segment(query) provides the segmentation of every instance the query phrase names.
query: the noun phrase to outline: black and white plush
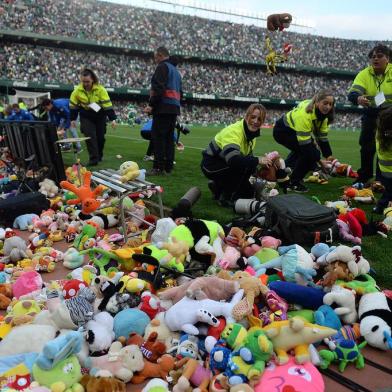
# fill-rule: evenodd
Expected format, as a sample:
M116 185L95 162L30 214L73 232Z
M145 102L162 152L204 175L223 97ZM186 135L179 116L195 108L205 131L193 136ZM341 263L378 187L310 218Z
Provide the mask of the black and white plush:
M100 312L94 316L94 319L89 321L85 326L86 331L85 335L89 348L91 355L102 355L106 354L114 340L115 336L113 329L114 320L112 316L107 312Z
M97 308L101 311L106 311L114 315L122 310L138 306L141 300L139 295L135 294L125 293L121 293L119 292L123 286L123 281L116 284L110 281L108 281L103 283L100 290L103 295L103 299Z
M113 227L117 225L119 221L118 216L113 214L106 214L108 215L98 213L93 215L89 214L84 214L81 212L79 212L78 217L80 220L85 221L91 221L97 224L100 228L105 229L107 229Z
M392 300L387 297L384 293L380 292L364 294L360 301L358 310L360 322L360 333L371 346L384 350L392 349Z

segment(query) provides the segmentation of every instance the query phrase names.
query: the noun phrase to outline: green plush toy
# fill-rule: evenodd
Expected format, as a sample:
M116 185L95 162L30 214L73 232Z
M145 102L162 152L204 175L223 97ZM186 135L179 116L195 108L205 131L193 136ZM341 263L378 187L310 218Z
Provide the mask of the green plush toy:
M343 280L336 280L335 284L346 288L354 290L358 295L362 295L366 294L380 291L374 278L368 274L364 274L356 277L356 279L348 282Z
M314 317L314 313L312 310L306 309L300 309L302 310L298 310L288 311L288 318L290 319L294 317L300 317L306 321L310 323L314 323L315 322Z
M355 363L356 368L360 369L364 368L365 364L364 358L360 351L366 346L367 342L365 341L358 345L352 340L342 340L336 344L336 347L334 351L326 350L320 350L319 355L321 360L320 367L325 370L333 361L339 361L339 365L338 367L340 372L343 372L348 364L351 362Z
M89 224L86 224L82 229L81 233L75 238L73 245L74 248L80 251L84 250L84 243L88 240L86 239L94 238L97 232L97 229L93 226Z
M42 386L48 387L53 392L83 392L84 390L83 386L79 382L82 377L81 368L80 364L76 356L73 355L61 361L50 370L43 370L35 363L32 370L34 379Z
M167 249L161 249L154 245L150 244L151 245L146 245L143 249L143 253L153 257L154 258L159 262L162 264L162 260L166 259L169 253ZM174 257L170 260L165 260L164 264L163 265L171 269L172 269L176 270L180 272L184 272L184 264L180 263L177 263L175 258Z
M240 380L245 381L259 377L263 372L266 364L271 358L273 351L273 345L264 332L260 327L251 327L249 330L245 339L239 349L235 350L232 354L228 366L230 368L229 375L229 384L237 384Z
M274 249L268 248L262 248L253 255L259 259L261 263L265 263L276 258L280 256L278 252Z

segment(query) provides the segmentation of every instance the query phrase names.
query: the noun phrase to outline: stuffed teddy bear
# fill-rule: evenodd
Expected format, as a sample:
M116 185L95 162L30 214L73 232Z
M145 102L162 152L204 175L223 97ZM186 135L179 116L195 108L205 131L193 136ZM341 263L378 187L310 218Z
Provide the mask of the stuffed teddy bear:
M244 271L238 271L231 276L227 271L220 271L217 276L221 278L233 281L238 281L240 285L240 289L244 291L244 299L234 306L233 311L233 315L236 320L239 321L248 314L252 312L255 299L260 295L264 296L268 293L268 288L264 285L261 282L258 278L252 276L248 273Z
M242 249L246 240L246 235L245 231L244 231L238 227L232 227L229 232L224 239L224 241L227 245L232 246L238 249Z
M322 286L327 287L332 287L338 279L346 281L350 281L354 279L354 277L350 271L346 263L339 261L328 263L325 269L326 273L323 277L321 282Z
M190 298L198 300L207 299L216 300L214 301L228 300L239 290L240 284L236 281L229 281L225 279L221 279L218 277L211 276L209 277L200 277L189 281L181 285L163 291L159 293L159 297L163 300L172 300L174 304L181 300L185 295Z
M39 187L39 192L46 196L46 197L51 198L55 197L58 193L59 189L53 180L46 178L41 182L39 183L40 189Z
M245 269L246 265L246 259L242 257L241 256L240 252L235 248L231 246L226 246L226 247L222 256L223 257L217 258L215 259L214 264L224 269L235 269L239 268L241 269Z
M12 285L9 283L1 283L0 286L0 310L6 310L7 308L10 304L13 297Z
M120 165L119 172L121 176L120 180L124 183L127 182L132 181L137 178L140 174L140 172L139 167L137 163L132 161L126 161Z
M345 245L340 245L328 254L326 258L327 263L338 261L345 262L354 278L359 275L367 274L370 270L370 264L362 255L361 247L359 246L349 247Z
M135 373L130 382L134 384L139 384L144 383L146 379L151 378L159 378L166 379L170 371L174 369L175 363L174 358L170 355L164 354L157 360L157 364L144 359L144 367L140 370Z
M286 167L284 160L282 159L277 151L272 151L274 152L267 153L266 156L268 158L272 161L272 165L267 168L263 167L258 173L258 176L261 178L271 182L277 182L281 184L288 183L289 179L289 175L291 174L291 169Z
M232 312L234 307L242 298L244 290L239 290L232 298L231 302L220 302L207 299L198 301L185 297L168 309L165 313L165 321L170 330L175 331L182 331L194 335L199 335L199 330L195 325L196 323L201 322L208 323L206 324L217 326L219 322L216 317L219 316L224 316L228 322L234 321Z
M126 345L135 345L139 346L144 358L148 361L156 363L161 356L166 353L166 345L163 343L157 340L158 336L157 332L152 332L145 341L142 336L135 333L130 334L126 342Z
M117 341L112 343L110 348L108 354L98 357L91 357L91 369L90 374L99 377L115 377L126 383L130 381L134 375L134 372L143 370L144 365L143 356L138 346L137 345L125 346L124 348L120 342Z
M267 29L270 31L277 31L277 30L281 31L289 27L292 21L292 16L288 13L283 13L279 14L270 14L267 18Z
M123 382L113 377L96 377L86 374L85 373L79 383L84 387L85 392L126 392L126 384Z

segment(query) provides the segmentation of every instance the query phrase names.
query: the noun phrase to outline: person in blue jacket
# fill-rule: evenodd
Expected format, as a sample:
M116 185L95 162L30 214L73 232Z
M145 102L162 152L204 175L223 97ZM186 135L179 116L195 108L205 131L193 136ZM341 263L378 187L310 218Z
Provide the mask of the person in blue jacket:
M149 144L146 153L144 157L144 161L154 161L154 147L151 132L153 125L153 119L148 120L141 128L140 133L142 138L149 141ZM173 133L173 140L176 145L178 150L180 151L184 150L184 145L179 140L180 136L180 132L186 135L191 131L187 127L182 125L178 121L175 126L176 132Z
M54 100L46 98L42 102L41 104L44 110L48 113L49 121L57 126L57 130L58 134L66 138L69 130L72 137L77 139L78 135L76 128L71 127L70 114L69 99L65 98L56 99ZM81 150L81 146L80 142L76 142L76 148L79 153ZM71 145L67 145L65 149L70 149Z
M35 120L32 114L26 110L22 109L21 110L18 103L12 105L12 111L11 113L7 118L8 121L33 121Z

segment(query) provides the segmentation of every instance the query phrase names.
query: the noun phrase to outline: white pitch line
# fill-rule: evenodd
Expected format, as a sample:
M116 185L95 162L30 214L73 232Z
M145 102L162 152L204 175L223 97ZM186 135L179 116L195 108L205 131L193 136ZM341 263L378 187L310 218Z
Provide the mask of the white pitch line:
M114 138L124 139L129 140L135 141L141 143L147 143L147 141L145 140L140 140L140 138L135 138L122 136L109 134L106 134L105 137ZM195 147L187 145L185 145L185 149L186 148L198 150L203 150L206 148Z

